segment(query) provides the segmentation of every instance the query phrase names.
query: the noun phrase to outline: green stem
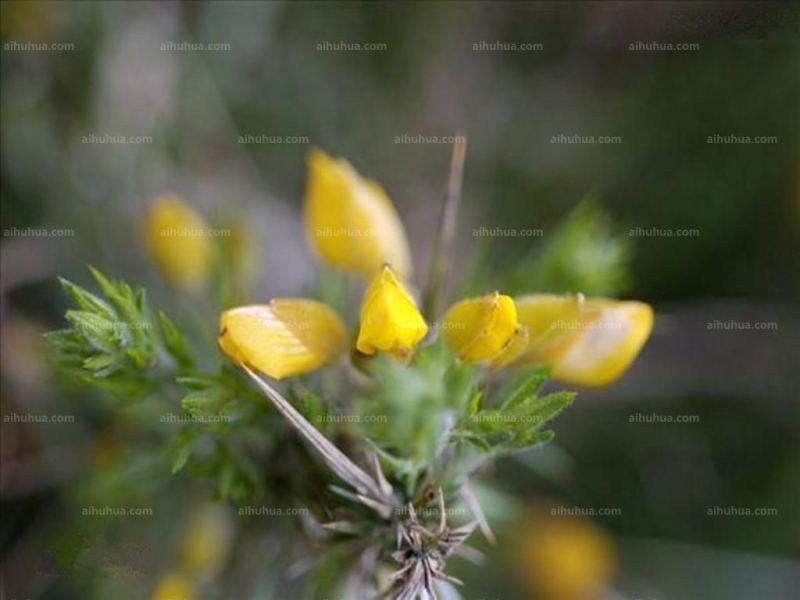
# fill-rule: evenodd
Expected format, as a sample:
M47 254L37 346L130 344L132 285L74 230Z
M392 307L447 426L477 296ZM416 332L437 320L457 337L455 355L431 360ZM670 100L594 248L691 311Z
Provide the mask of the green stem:
M440 226L430 265L428 282L423 301L423 310L427 319L432 321L439 317L441 308L440 304L445 294L449 263L450 252L455 235L457 218L460 202L467 142L466 136L458 133L453 148L446 198L442 206L440 217Z

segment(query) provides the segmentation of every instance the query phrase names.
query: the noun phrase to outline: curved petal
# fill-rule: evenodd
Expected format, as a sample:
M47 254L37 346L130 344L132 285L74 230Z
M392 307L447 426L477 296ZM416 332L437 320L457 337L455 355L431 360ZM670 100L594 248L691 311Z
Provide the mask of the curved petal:
M333 310L319 302L306 299L273 299L269 304L243 306L226 311L221 315L219 341L220 349L235 362L241 362L276 379L306 373L331 363L343 355L347 347L347 334L345 326Z
M648 304L635 301L618 301L602 298L583 299L569 296L535 295L517 299L521 321L533 331L531 343L519 363L548 362L553 364L553 377L562 381L592 387L608 385L620 377L627 370L641 350L651 333L654 319L653 310Z
M390 267L385 266L379 275L374 278L365 293L360 315L360 327L356 346L359 351L365 354L373 354L379 350L389 352L398 359L408 359L413 352L413 348L426 336L428 328L413 298L394 274Z
M442 326L444 339L451 351L462 360L475 363L493 359L501 354L518 331L517 313L513 298L494 292L481 297L463 300L452 306L445 315Z
M530 340L529 329L523 325L518 325L514 334L506 344L502 351L492 361L490 366L494 369L498 369L503 368L511 364L519 358L526 349Z
M311 149L308 158L309 174L305 196L305 221L308 237L317 252L325 259L338 267L355 271L367 277L372 277L379 273L385 264L389 264L403 279L409 276L411 268L408 244L403 226L391 201L381 186L375 181L363 179L348 162L342 159L334 159L318 149Z

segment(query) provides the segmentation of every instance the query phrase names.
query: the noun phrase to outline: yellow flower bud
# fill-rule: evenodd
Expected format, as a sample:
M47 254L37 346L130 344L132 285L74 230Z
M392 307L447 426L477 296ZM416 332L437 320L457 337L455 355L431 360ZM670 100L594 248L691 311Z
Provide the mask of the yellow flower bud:
M269 304L242 306L224 312L221 316L218 342L222 351L235 362L243 363L276 379L308 372L333 362L343 355L347 347L347 334L345 326L333 310L319 302L306 299L272 299Z
M553 378L566 382L591 387L608 385L620 377L628 368L639 353L651 333L654 317L652 308L644 303L633 301L618 301L602 298L583 299L579 296L530 295L516 299L520 321L528 327L531 333L530 345L519 362L525 364L536 362L553 364Z
M502 351L491 361L490 365L492 369L498 369L503 368L511 364L518 359L527 348L530 339L528 327L522 325L518 325L515 332L507 343Z
M517 313L513 298L494 292L480 297L464 300L453 305L445 315L442 326L444 339L451 351L465 362L476 363L499 358L498 365L506 364L508 358L512 359L521 349L519 344L528 334L522 329L518 328ZM505 350L509 350L509 355L504 355Z
M415 347L426 335L428 328L413 298L387 265L372 281L365 292L360 314L360 328L356 346L359 351L365 354L373 354L379 350L388 352L396 358L403 360L410 358Z
M212 271L214 250L211 239L206 235L209 228L205 219L179 196L175 194L165 194L154 199L147 212L145 223L145 245L160 269L169 280L180 287L190 290L198 289L208 281Z
M552 516L540 510L526 517L520 528L519 547L520 551L519 570L521 577L536 597L551 600L588 600L603 597L603 591L611 584L616 567L616 554L612 540L603 530L588 519L569 516Z
M192 600L196 597L194 591L194 585L187 575L179 571L172 571L164 575L156 585L148 600Z
M199 580L211 580L222 570L228 557L233 534L233 525L231 521L231 516L225 505L207 505L195 511L190 518L185 536L182 541L180 551L181 566L186 571L193 574Z
M348 162L342 159L334 159L317 149L311 149L308 158L309 174L305 196L305 220L308 238L318 253L325 259L337 267L355 271L367 277L372 277L380 272L384 264L388 264L402 277L408 277L411 269L409 249L403 226L391 201L380 185L375 181L363 179Z

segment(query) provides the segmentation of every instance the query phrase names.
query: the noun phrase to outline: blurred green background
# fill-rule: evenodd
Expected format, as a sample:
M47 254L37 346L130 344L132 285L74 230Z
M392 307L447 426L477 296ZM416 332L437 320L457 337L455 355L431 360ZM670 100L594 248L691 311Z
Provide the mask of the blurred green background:
M469 137L455 268L458 275L479 260L486 282L506 281L513 291L542 291L517 267L543 248L557 225L588 192L606 209L631 255L630 275L608 289L573 289L568 278L557 291L614 293L651 302L658 312L656 330L643 354L623 380L603 391L586 391L557 423L554 445L502 462L488 478L528 506L551 502L590 509L619 508L620 515L589 517L612 537L618 566L609 598L710 599L792 598L800 591L800 368L800 30L797 5L776 3L230 2L2 2L2 183L2 412L75 413L49 379L39 333L61 325L66 304L54 277L88 283L87 263L148 287L156 301L170 301L141 248L139 229L146 201L166 190L178 190L208 215L237 216L248 233L256 297L300 293L314 275L313 258L303 238L300 211L309 144L347 158L363 175L380 180L397 206L411 238L417 284L424 282L452 147L440 139L462 132ZM61 493L85 467L74 428L2 422L2 598L78 598L57 560L50 534L58 530ZM466 598L532 599L520 570L514 524L497 515L500 546L483 569L465 568ZM542 230L538 237L475 237L479 227ZM708 516L712 507L768 508L777 514ZM619 136L619 144L553 143L561 136ZM632 415L699 416L690 423L631 422ZM696 50L629 50L636 44L697 44ZM638 231L697 230L695 237L634 234ZM332 49L341 44L381 44L381 50ZM31 235L26 228L73 231L73 235ZM509 50L508 44L541 44L540 50ZM590 273L597 256L575 257ZM139 143L109 142L107 136L137 137ZM759 136L775 136L774 143L743 143ZM738 324L736 329L712 327L715 322ZM66 44L68 49L42 49L41 45ZM79 437L97 433L89 423Z

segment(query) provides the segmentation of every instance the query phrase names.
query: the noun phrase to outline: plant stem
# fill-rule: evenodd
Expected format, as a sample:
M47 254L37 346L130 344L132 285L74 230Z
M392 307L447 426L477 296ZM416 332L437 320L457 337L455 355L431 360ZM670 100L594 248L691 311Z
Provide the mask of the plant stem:
M460 202L467 142L466 135L458 133L455 140L451 161L447 192L440 216L440 225L430 264L428 284L424 295L423 308L425 316L430 320L435 320L438 316L441 309L440 305L445 294L447 279L451 246L455 237L456 225Z

